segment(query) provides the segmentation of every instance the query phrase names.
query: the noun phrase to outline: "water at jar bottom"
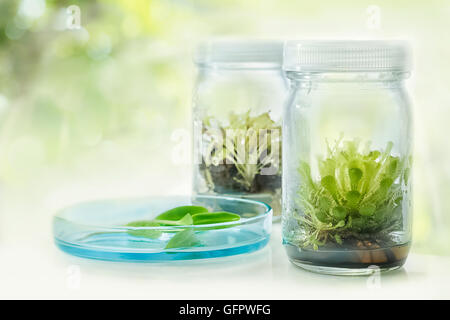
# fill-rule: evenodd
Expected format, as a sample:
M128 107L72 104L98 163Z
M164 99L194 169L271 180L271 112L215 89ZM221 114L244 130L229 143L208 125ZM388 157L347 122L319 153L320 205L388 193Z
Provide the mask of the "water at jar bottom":
M405 262L409 252L410 247L410 243L406 243L389 247L374 249L348 249L318 250L302 249L296 246L289 244L284 245L289 258L292 263L306 270L319 273L337 275L369 275L379 271L388 271L400 268Z

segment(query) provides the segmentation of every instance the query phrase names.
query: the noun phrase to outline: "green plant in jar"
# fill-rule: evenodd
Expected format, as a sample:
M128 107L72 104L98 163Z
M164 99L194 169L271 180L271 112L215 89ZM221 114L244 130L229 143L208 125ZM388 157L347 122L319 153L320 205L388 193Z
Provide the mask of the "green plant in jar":
M209 190L216 193L239 193L256 195L263 193L270 194L272 198L277 198L276 202L280 202L281 188L281 125L270 118L269 111L255 116L250 116L250 110L242 114L231 113L226 124L213 117L207 117L203 119L202 136L204 146L203 153L203 160L200 166L200 172L204 179Z
M293 216L303 227L295 242L299 247L306 248L311 247L316 251L322 246L378 247L385 245L388 241L388 234L393 231L398 230L402 223L402 202L404 193L403 186L407 184L409 176L410 158L390 155L394 143L388 142L384 150L370 150L370 142L363 145L357 140L344 141L341 137L333 146L327 145L327 155L318 161L319 177L313 177L310 165L305 161L301 161L299 168L301 182L297 202L301 212L295 212Z

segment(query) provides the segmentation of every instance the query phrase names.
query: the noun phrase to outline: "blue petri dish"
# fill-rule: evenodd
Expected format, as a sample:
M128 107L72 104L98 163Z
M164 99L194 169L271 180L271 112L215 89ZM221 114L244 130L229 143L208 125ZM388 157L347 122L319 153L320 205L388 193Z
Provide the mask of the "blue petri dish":
M55 243L62 251L76 256L93 259L115 261L150 262L161 262L215 258L248 253L261 249L267 244L270 238L272 223L272 208L263 202L238 198L214 196L197 196L193 197L171 196L164 197L106 200L92 201L71 206L60 211L53 217L53 230ZM216 224L173 226L141 227L130 227L126 226L130 221L151 220L164 211L183 205L201 205L212 211L226 211L236 213L242 218L238 221ZM184 231L188 238L185 245L181 242L178 247L166 248L169 241L175 236Z

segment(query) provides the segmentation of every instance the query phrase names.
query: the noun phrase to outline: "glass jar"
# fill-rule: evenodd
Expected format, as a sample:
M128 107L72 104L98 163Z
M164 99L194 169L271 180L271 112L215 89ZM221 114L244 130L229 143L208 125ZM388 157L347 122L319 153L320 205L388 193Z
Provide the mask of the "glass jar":
M404 79L408 77L410 69L408 48L402 43L386 41L293 41L285 44L284 69L291 84L288 102L285 107L283 130L283 210L282 224L283 243L291 262L310 271L343 275L370 274L377 270L393 270L403 265L409 252L411 236L411 193L410 189L411 153L411 112L404 86Z
M193 194L219 194L262 201L272 206L275 217L281 215L281 119L283 102L287 93L287 82L282 70L283 43L278 41L217 40L204 43L199 46L196 54L195 61L198 68L198 75L193 99L194 161Z

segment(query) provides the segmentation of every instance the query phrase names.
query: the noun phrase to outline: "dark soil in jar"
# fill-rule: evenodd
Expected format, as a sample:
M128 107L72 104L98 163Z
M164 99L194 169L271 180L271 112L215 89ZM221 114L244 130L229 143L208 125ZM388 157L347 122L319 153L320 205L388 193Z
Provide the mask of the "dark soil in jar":
M233 178L240 176L236 168L233 164L220 164L216 166L212 165L207 168L205 164L201 164L200 167L202 173L205 177L209 172L213 186L213 191L217 193L222 193L245 192L252 193L273 192L277 189L281 188L281 175L266 175L256 174L251 186L247 188Z
M290 259L301 264L326 267L341 268L360 269L375 265L381 268L390 268L402 266L405 262L409 252L410 247L409 243L386 246L382 246L382 244L375 241L365 240L355 240L355 242L333 247L329 246L321 247L317 250L300 248L294 245L289 244L285 244L285 248Z

